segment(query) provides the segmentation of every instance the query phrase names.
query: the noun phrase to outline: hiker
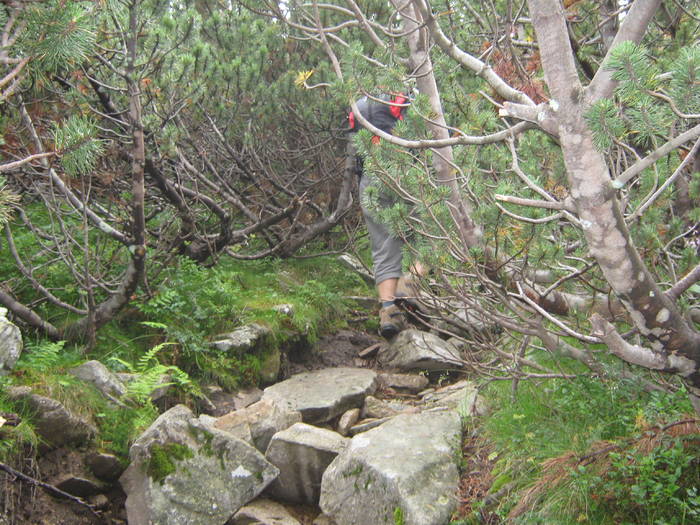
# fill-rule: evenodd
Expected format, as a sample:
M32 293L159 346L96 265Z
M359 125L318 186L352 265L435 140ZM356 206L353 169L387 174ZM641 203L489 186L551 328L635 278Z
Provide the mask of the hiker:
M407 327L405 315L397 303L416 295L410 274L404 277L402 270L402 254L403 240L392 235L386 226L376 220L366 206L364 194L371 181L362 170L362 158L355 153L354 145L350 139L349 154L356 156L356 172L360 175L359 190L361 207L370 238L376 287L381 305L379 313L380 321L379 334L386 339L390 339ZM375 100L365 96L358 100L356 104L361 115L374 126L387 133L391 133L397 121L402 120L410 102L407 96L402 93L392 95L382 95ZM348 119L351 133L359 131L362 127L351 110ZM380 197L379 204L384 207L389 206L393 203L390 198ZM417 263L414 267L414 272L422 274L422 267ZM379 143L379 137L374 135L372 142Z

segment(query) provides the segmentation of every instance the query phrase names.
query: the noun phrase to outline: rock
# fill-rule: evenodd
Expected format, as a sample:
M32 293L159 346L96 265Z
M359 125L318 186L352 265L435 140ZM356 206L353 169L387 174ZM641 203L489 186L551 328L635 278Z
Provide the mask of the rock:
M230 433L242 439L246 434L250 436L250 442L263 454L267 449L268 445L274 434L291 426L295 423L302 421L301 413L286 406L264 399L244 409L231 412L217 419L214 425L217 429Z
M463 364L458 351L451 345L433 334L424 332L414 329L409 329L400 332L391 343L380 349L378 360L383 366L407 370L416 370L439 371L461 368Z
M99 479L109 482L116 481L125 469L117 457L111 454L95 452L87 456L85 460L86 465L91 472Z
M476 384L470 381L464 380L429 394L423 396L423 401L427 404L434 406L440 406L455 410L463 417L480 416L486 415L488 409L485 401L478 391Z
M272 333L271 328L255 323L243 326L231 332L220 337L220 339L211 344L220 351L230 352L240 354L258 347L264 339L268 338Z
M108 497L104 494L98 494L93 496L88 499L88 503L96 510L103 510L110 506L110 501Z
M320 502L321 510L341 525L359 525L389 523L403 523L413 525L446 525L456 505L455 494L460 479L456 463L461 447L461 423L458 414L452 411L442 411L397 416L377 428L356 436L331 464L323 475Z
M127 495L126 506L129 525L208 525L226 522L237 510L256 497L278 474L277 468L272 465L253 447L243 441L217 429L203 426L186 406L178 405L162 414L135 442L130 449L131 464L119 479Z
M7 389L7 396L12 400L25 404L30 411L34 413L33 421L35 431L51 449L66 445L70 446L83 444L90 440L97 433L96 429L90 422L68 410L64 405L53 399L32 393L31 387L11 387Z
M123 382L103 364L97 360L92 360L85 363L68 371L72 375L84 381L92 383L102 394L109 398L120 398L126 393L127 389Z
M265 389L262 398L301 412L303 422L311 423L320 423L327 422L351 408L362 406L365 396L373 393L376 389L376 373L368 369L350 368L328 368L319 371L301 373Z
M363 417L370 418L384 418L391 417L403 412L416 411L415 407L408 406L398 402L389 402L378 399L373 396L366 396L363 412Z
M275 499L293 503L317 504L320 494L321 478L327 467L346 446L348 439L330 430L318 428L304 423L296 423L288 429L274 435L264 456L279 469L280 473L277 479L273 481L268 490Z
M80 477L75 476L68 474L70 475L65 475L59 480L54 482L53 485L65 492L74 496L85 498L103 493L107 490L106 486L95 481Z
M262 498L253 501L239 510L225 525L301 525L299 521L290 514L285 507L280 504L268 499Z
M0 308L0 375L5 375L13 369L21 354L23 349L23 343L21 333L18 327L13 323L7 319L7 308Z
M275 383L278 379L281 367L281 352L279 348L273 348L266 353L261 359L260 376L260 381L262 385L267 385Z
M347 436L351 427L359 420L361 411L359 408L354 408L347 411L340 417L337 428L338 433L343 436Z
M338 261L357 274L368 284L374 286L375 284L374 275L368 270L366 268L358 258L348 253L338 256ZM376 298L372 301L376 304Z
M396 391L401 392L415 394L422 391L428 386L429 382L428 378L424 375L414 374L384 373L380 373L378 377L380 388L390 388Z
M290 304L281 304L272 307L273 311L275 311L286 316L290 317L294 317L295 313L294 305Z
M262 398L263 391L255 386L250 388L241 390L235 393L234 400L235 408L238 410L254 404Z
M368 359L375 356L378 352L380 347L381 347L382 343L377 343L365 348L358 353L358 357L364 359Z
M377 427L390 420L390 417L377 419L375 418L370 418L361 420L358 424L351 427L349 431L349 435L353 436L357 434L362 433Z
M313 521L312 525L337 525L331 518L323 514L321 514Z

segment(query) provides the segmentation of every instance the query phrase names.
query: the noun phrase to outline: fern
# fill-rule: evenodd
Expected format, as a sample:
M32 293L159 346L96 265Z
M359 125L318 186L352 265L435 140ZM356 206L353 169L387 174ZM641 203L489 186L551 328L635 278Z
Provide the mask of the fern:
M27 351L23 353L16 368L28 371L45 372L55 367L59 361L66 341L50 342L52 341L45 341L32 345L28 345Z

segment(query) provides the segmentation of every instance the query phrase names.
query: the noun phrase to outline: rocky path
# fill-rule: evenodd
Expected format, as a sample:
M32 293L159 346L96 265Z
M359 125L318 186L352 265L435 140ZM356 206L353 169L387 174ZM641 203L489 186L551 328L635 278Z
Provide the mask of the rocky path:
M250 389L230 394L213 387L208 390L209 406L198 416L182 404L165 411L131 447L129 467L125 471L106 454L71 458L82 465L63 463L62 487L104 510L102 523L182 525L367 525L374 524L447 525L456 506L462 443L462 420L485 409L472 384L459 379L459 349L431 334L408 329L388 345L364 333L346 330L323 339L310 351L287 356L285 379L262 390ZM40 519L35 511L26 523L100 523L88 512L75 506L62 513L45 502L45 516ZM95 385L108 396L117 397L120 381L97 363L75 373L78 377ZM55 416L62 410L28 391L16 390L12 395L24 397L38 406L47 405L46 417L51 439L57 439ZM81 430L81 436L60 444L53 454L90 439L90 426L67 418L68 437ZM436 386L435 379L452 378L452 385Z

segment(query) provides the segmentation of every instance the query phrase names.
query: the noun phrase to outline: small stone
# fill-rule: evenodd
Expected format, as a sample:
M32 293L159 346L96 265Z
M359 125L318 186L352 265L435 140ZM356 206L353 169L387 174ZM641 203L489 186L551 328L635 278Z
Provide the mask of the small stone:
M320 514L312 523L312 525L336 525L335 521L334 521L328 516L324 514Z
M243 326L229 333L224 335L218 340L212 343L214 347L221 351L239 354L257 348L263 340L270 336L272 332L270 328L256 323Z
M109 506L110 502L109 498L104 494L97 494L97 495L90 497L88 501L91 506L97 510L104 510Z
M105 486L97 482L83 478L71 475L66 475L54 484L58 489L77 497L84 498L104 492L107 488Z
M363 413L364 417L377 419L386 418L396 415L402 411L404 407L402 405L400 408L393 406L386 402L378 399L373 396L366 396Z
M281 314L285 315L289 317L293 317L295 313L293 304L281 304L279 305L273 306L273 310Z
M86 457L86 464L90 471L99 479L110 482L116 481L125 469L117 457L111 454L95 452Z
M421 392L428 386L429 382L428 378L423 375L413 374L381 373L378 377L380 385L380 388L390 388L396 391L414 394Z
M351 427L359 420L361 412L360 408L354 408L347 411L340 417L337 428L338 433L343 436L347 436L349 433Z
M393 418L387 417L388 418L374 419L369 419L363 420L357 425L351 427L349 432L351 436L354 436L372 429L375 428L392 419Z
M300 522L291 515L284 506L271 500L264 498L259 498L249 503L240 509L227 523L227 525L300 525Z

